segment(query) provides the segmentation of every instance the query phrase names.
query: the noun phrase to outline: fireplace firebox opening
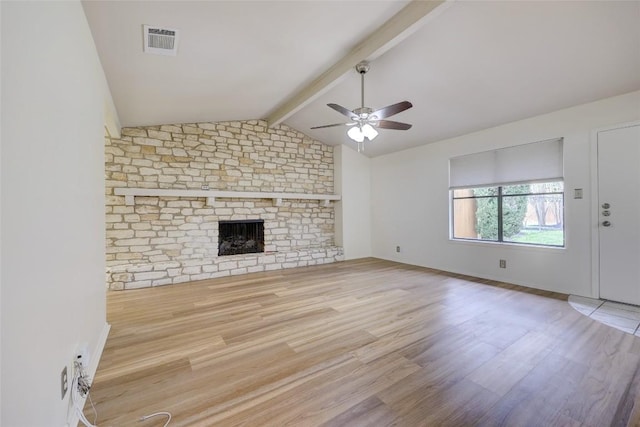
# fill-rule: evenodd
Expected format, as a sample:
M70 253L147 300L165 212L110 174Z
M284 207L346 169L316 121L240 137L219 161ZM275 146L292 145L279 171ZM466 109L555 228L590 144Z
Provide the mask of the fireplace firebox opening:
M231 220L227 221L219 221L218 256L232 255L250 253L260 253L264 252L264 220Z

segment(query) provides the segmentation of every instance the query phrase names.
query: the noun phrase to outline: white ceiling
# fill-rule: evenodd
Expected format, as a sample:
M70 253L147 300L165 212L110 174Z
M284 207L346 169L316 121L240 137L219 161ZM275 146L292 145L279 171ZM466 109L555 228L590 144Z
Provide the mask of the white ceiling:
M416 32L371 62L371 70L366 76L365 105L376 108L408 99L415 107L390 119L414 124L409 131L380 130L380 136L366 146L366 155L375 156L463 134L566 107L640 89L640 1L456 1L438 9ZM264 118L340 60L409 2L389 1L262 1L140 1L88 1L83 4L123 127L132 126ZM313 126L342 122L344 117L326 106L330 101L352 109L360 105L359 75L352 70L328 90L285 120L286 124L328 144L351 143L343 127L309 130ZM181 29L179 51L177 57L150 55L142 53L142 24Z

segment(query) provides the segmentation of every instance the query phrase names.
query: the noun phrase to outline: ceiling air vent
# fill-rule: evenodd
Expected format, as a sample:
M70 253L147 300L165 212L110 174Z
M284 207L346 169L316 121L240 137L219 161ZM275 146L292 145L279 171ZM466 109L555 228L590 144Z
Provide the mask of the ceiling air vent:
M177 53L179 31L175 29L165 28L143 25L144 33L144 52L146 53L164 55L175 56Z

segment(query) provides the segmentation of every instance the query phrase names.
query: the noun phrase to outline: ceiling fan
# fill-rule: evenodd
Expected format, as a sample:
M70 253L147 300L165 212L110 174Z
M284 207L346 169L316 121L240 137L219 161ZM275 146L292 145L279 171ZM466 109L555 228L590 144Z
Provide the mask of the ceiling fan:
M399 130L407 130L411 128L411 124L388 120L385 119L413 107L409 101L404 101L375 110L364 105L364 76L369 70L369 64L365 60L356 65L355 69L361 76L361 107L351 110L337 104L329 103L328 106L338 112L348 117L351 121L347 123L339 123L313 127L310 129L316 129L340 126L351 126L347 134L350 138L357 142L358 152L364 150L364 140L372 141L378 134L376 128Z

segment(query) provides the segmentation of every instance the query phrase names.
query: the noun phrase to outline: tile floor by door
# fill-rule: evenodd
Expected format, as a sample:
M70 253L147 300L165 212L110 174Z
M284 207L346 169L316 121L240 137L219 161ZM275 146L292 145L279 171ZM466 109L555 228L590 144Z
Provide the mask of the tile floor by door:
M595 320L628 333L640 336L640 306L636 306L603 300L571 295L568 300L570 305L579 312Z

